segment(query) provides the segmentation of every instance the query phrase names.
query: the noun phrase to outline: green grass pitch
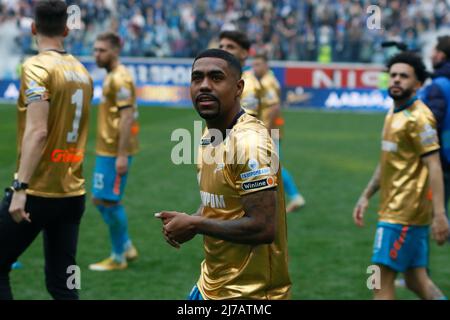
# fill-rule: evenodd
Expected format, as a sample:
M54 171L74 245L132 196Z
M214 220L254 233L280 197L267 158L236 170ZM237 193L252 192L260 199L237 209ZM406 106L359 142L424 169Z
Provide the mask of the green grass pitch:
M351 213L358 196L370 177L378 159L383 114L321 112L320 111L285 111L286 125L283 143L283 165L293 174L308 205L299 212L288 215L289 252L293 299L370 299L372 295L366 285L376 222L377 197L373 199L366 221L366 228L359 229L353 225ZM164 209L192 212L198 207L200 201L194 165L173 165L170 158L172 147L177 143L170 140L172 130L183 127L193 132L193 121L199 119L192 109L140 108L141 131L140 136L141 149L132 166L124 201L128 213L130 234L140 253L140 258L124 271L105 273L89 271L87 265L106 257L110 251L107 230L100 215L89 201L82 221L78 249L78 263L81 268L81 285L80 298L85 299L185 299L199 275L199 266L203 256L202 239L198 236L178 250L168 246L161 235L161 222L153 217L154 213ZM44 284L42 242L41 235L20 259L25 268L10 273L16 299L50 299ZM13 106L0 104L0 184L7 187L15 168L16 143L16 114ZM431 263L432 277L446 294L450 296L450 260L449 247L438 248L433 242L431 249ZM85 165L85 176L90 190L94 156L96 107L90 115L90 130ZM405 289L398 289L398 297L404 299L417 299Z

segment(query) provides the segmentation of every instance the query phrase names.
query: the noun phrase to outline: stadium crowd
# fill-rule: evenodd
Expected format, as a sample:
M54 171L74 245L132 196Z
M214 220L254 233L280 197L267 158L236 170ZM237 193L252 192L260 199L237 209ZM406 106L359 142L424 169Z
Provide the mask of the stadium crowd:
M400 39L406 42L412 49L421 47L425 31L434 31L444 27L450 27L450 0L324 0L320 1L304 0L116 0L68 0L67 4L77 4L81 9L82 29L71 33L67 43L67 49L78 56L92 55L92 45L97 34L111 28L121 35L124 45L123 55L130 56L161 57L192 57L202 49L215 44L219 31L225 29L237 29L245 31L251 36L253 53L263 50L269 53L269 59L284 60L332 62L383 62L385 57L380 45L382 41ZM8 48L13 52L32 53L35 48L29 30L32 3L37 0L0 0L0 32L5 28L5 24L11 24L8 35L14 35L14 48ZM374 13L366 11L369 5L378 5L381 11L380 29L370 29L366 26L367 18Z

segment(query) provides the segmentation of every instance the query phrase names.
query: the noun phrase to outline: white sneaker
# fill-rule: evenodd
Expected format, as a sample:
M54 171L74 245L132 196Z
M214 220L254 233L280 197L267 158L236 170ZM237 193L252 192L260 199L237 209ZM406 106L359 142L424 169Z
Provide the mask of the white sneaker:
M305 200L302 195L298 195L290 201L286 207L286 212L289 213L296 211L302 207L305 206Z

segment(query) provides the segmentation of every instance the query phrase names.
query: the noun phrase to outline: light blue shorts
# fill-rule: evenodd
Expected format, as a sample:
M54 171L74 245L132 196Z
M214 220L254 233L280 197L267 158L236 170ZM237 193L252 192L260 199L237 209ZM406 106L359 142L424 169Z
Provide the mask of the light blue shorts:
M398 272L405 272L407 269L423 267L427 269L429 257L429 226L408 226L399 224L395 224L383 222L378 222L373 250L372 263L384 265Z
M128 172L124 175L121 176L117 174L115 166L116 157L96 155L94 175L93 178L92 193L93 197L99 199L113 201L117 202L121 200L123 196L128 176ZM128 171L130 168L133 157L132 159L131 155L128 159Z

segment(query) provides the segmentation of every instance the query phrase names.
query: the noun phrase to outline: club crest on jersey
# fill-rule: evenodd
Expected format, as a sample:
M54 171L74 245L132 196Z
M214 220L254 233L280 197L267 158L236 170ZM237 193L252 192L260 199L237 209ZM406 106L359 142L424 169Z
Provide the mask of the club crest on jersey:
M272 186L276 183L275 182L273 177L269 177L267 178L250 182L243 183L242 185L242 189L245 191L256 189L264 188L265 187Z
M423 131L420 133L421 143L424 145L429 145L434 143L437 142L437 137L436 130L432 128L433 127L429 124L426 124Z
M248 164L249 168L252 170L256 170L259 166L259 164L257 160L255 159L249 159Z

